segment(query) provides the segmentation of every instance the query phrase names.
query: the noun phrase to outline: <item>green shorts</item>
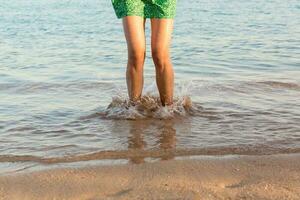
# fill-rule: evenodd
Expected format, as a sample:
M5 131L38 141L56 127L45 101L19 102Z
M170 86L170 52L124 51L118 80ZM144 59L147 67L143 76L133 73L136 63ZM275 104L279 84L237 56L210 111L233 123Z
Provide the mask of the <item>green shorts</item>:
M176 10L176 0L111 0L117 18L121 18L125 16L141 16L145 18L174 18Z

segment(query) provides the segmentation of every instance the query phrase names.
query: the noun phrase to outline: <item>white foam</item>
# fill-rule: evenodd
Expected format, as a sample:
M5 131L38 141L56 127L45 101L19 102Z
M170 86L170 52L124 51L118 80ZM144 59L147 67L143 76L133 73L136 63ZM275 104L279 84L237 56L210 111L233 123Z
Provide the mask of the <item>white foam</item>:
M162 106L157 88L155 82L144 89L144 94L139 101L137 101L133 106L130 102L127 96L123 92L117 91L116 93L117 95L112 97L112 101L107 107L102 114L103 117L113 119L135 119L154 118L165 119L189 115L193 113L194 107L188 90L192 88L192 82L188 82L187 84L182 84L174 89L174 92L179 95L173 97L173 104L169 106Z

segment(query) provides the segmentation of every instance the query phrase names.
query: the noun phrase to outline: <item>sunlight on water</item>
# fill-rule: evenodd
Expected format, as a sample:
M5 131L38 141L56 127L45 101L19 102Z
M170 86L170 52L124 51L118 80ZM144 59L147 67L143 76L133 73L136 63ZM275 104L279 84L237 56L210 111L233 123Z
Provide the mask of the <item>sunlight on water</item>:
M283 1L276 0L264 1L211 1L206 0L194 1L179 1L174 26L171 53L175 76L174 107L162 107L155 82L155 70L150 54L150 22L146 23L147 48L144 72L144 81L143 98L135 106L129 106L125 76L127 57L126 42L123 34L121 20L116 19L110 1L31 1L0 1L0 166L4 171L9 169L23 170L44 165L108 159L112 160L125 159L133 163L140 163L150 159L172 159L177 156L200 155L249 154L267 154L300 152L300 39L299 0Z

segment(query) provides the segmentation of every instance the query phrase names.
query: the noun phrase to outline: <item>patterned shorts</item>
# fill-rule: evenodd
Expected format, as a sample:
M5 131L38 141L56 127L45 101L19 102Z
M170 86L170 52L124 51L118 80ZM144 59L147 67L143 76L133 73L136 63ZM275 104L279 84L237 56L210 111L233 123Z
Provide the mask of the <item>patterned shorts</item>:
M117 18L121 18L125 16L141 16L145 18L174 18L176 10L176 0L111 0Z

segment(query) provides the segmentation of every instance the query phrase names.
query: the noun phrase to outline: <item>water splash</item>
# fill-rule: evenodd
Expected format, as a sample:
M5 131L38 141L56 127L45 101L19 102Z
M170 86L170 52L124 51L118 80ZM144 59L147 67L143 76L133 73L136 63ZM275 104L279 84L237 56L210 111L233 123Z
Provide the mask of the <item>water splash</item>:
M169 106L162 106L157 89L155 83L153 83L147 87L144 91L144 95L142 95L141 99L133 104L129 100L123 92L117 91L117 95L113 97L111 103L107 107L102 113L103 118L116 119L143 119L148 118L169 119L171 118L192 115L203 107L194 105L191 99L189 92L189 88L191 88L192 82L188 82L190 83L180 85L182 86L175 87L174 91L178 95L173 98L173 104Z

